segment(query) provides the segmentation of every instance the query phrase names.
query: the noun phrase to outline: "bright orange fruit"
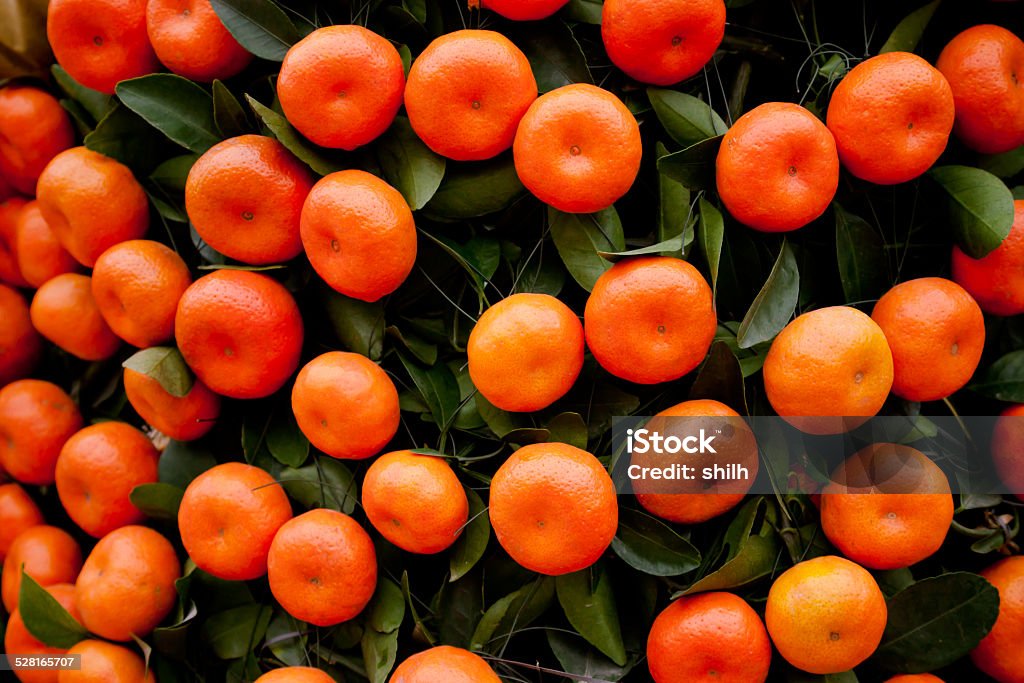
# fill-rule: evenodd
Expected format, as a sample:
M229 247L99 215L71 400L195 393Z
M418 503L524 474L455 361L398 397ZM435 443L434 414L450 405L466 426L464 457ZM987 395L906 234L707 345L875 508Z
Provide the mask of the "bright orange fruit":
M2 586L2 602L8 613L14 612L18 606L23 571L44 588L55 584L75 583L82 565L81 551L76 541L66 532L54 526L36 525L26 530L16 538L9 548L0 579Z
M36 192L36 182L41 172L53 157L74 144L74 130L66 112L52 95L38 88L21 85L9 85L0 89L0 174L21 193L33 196Z
M209 0L148 0L146 4L146 24L147 34L158 59L171 71L194 81L209 82L234 76L247 66L253 56L241 46L229 32L213 9Z
M52 278L37 290L30 308L30 314L33 325L41 335L65 351L83 360L93 361L106 359L115 354L122 343L103 318L92 293L91 277L76 273L66 273Z
M37 202L31 201L23 207L16 221L15 242L14 252L21 275L30 286L38 288L57 275L74 272L80 270L80 265L62 245L44 218Z
M55 384L40 380L26 379L13 382L0 389L0 463L10 476L23 483L37 485L49 485L55 481L55 468L60 452L66 441L82 427L83 420L77 406L70 396Z
M29 305L18 291L0 283L0 318L5 322L0 327L0 388L13 381L29 375L35 366L41 354L41 339L31 322Z
M983 310L993 315L1010 316L1024 313L1024 200L1015 200L1014 205L1014 221L1009 233L996 249L980 259L971 258L955 245L952 254L952 278L972 295Z
M172 439L180 441L190 441L202 437L211 430L220 414L221 401L220 396L212 391L198 379L194 380L192 387L184 397L176 397L167 392L157 380L126 367L124 373L124 386L127 398L137 413L152 427Z

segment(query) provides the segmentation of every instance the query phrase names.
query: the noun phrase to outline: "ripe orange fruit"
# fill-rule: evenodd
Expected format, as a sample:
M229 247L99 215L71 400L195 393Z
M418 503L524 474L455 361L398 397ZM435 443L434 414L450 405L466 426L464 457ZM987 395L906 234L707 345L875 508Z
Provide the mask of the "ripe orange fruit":
M159 452L144 434L132 426L122 422L110 421L87 426L71 437L64 445L56 465L56 486L61 503L73 521L88 534L100 538L118 528L143 521L146 516L129 500L129 494L137 485L157 482Z
M74 147L59 154L46 166L39 178L37 196L43 217L66 249L83 265L91 267L104 251L122 241L141 238L148 228L149 214L147 196L129 168L115 160L83 147ZM51 13L56 2L66 2L78 0L56 0L51 6Z
M158 59L171 71L194 81L209 82L234 76L248 65L253 57L231 35L213 9L209 0L149 0L146 5L146 24L147 34Z
M627 259L617 263L599 277L587 301L584 318L587 345L603 368L614 375L635 383L652 384L678 379L698 366L705 357L718 327L711 289L696 268L681 259L654 256Z
M121 345L121 340L117 337L103 318L92 293L91 277L76 273L65 273L49 280L37 290L30 307L31 322L41 335L59 347L82 360L93 361L105 359L115 354Z
M442 458L405 451L398 451L382 455L367 470L362 488L362 505L371 524L390 542L407 551L422 554L438 553L450 547L460 535L468 519L468 501L463 487L447 462Z
M405 81L404 67L397 49L385 38L361 26L353 25L335 25L317 29L290 48L283 61L277 83L277 91L281 106L288 121L312 142L325 147L352 150L374 140L390 126L401 105Z
M838 433L858 426L878 412L884 403L892 386L894 372L892 355L882 329L865 314L851 307L837 306L815 310L801 315L787 325L773 342L766 357L763 369L767 398L778 414L803 431L816 434Z
M952 278L970 293L985 312L1001 316L1010 316L1024 313L1024 200L1015 200L1014 205L1015 213L1014 222L1008 235L999 246L981 259L973 259L954 245L952 256Z
M766 232L783 232L800 228L821 216L831 203L839 183L839 161L832 133L812 114L802 106L789 103L772 102L761 105L740 117L724 136L716 161L716 178L719 195L730 214L745 225ZM749 172L756 167L759 173Z
M360 354L335 351L322 354L308 363L298 374L291 395L291 404L299 427L314 446L332 457L346 459L363 459L375 455L394 437L400 422L400 412L398 392L389 376L376 364Z
M522 118L513 143L514 162L519 179L540 200L561 211L572 213L592 213L609 207L630 189L639 169L642 151L639 127L633 115L615 95L591 84L572 84L551 91L536 99Z
M954 97L956 114L955 132L965 145L979 152L992 154L1010 151L1024 143L1024 41L1009 30L996 25L976 25L960 33L947 44L937 60L936 67L948 81Z
M980 361L985 339L985 326L983 314L977 303L962 287L947 279L931 277L912 280L896 285L877 302L872 313L872 319L882 328L892 352L894 367L893 393L910 401L928 401L942 399L959 390L970 380Z
M234 398L259 398L272 394L284 384L297 367L303 340L303 323L295 300L285 288L270 277L250 271L219 270L197 279L180 298L175 320L175 334L178 346L187 363L203 383L219 394Z
M76 541L64 531L56 527L45 525L36 525L22 532L11 545L4 561L2 576L2 602L9 614L17 610L23 571L43 587L64 583L75 583L82 565L81 551Z
M180 576L181 566L171 544L157 532L142 526L125 526L111 532L98 542L86 560L76 585L76 599L83 624L89 631L109 640L128 642L133 634L143 639L160 623L173 607L177 599L174 583Z
M301 211L301 240L314 270L335 290L348 296L373 303L398 288L413 269L417 252L417 236L412 212L402 195L384 181L364 171L352 169L333 173L318 181L306 199Z
M412 64L404 94L404 101L411 125L418 136L436 153L460 161L489 159L511 147L519 122L537 95L537 85L529 61L519 48L500 33L483 30L458 30L435 39Z
M711 59L724 37L726 10L724 0L606 0L602 10L601 33L605 48L611 61L629 76L641 82L664 86L673 84L697 74Z
M319 626L329 626L349 620L359 614L368 603L375 590L377 578L376 552L370 536L351 517L329 509L314 509L287 522L280 528L271 545L268 558L268 575L271 592L286 612L298 619Z
M1004 410L995 424L991 446L991 453L995 469L1008 491L1016 495L1020 500L1024 501L1024 405L1014 405Z
M127 648L103 641L90 639L82 641L68 650L68 655L81 655L81 669L76 671L69 670L60 672L57 683L156 683L154 675L147 667L145 662L138 654Z
M19 85L9 85L0 89L0 174L21 193L34 196L36 189L36 182L43 169L55 155L74 145L74 130L66 112L52 95L38 88Z
M944 681L936 676L928 673L924 673L922 674L911 674L895 676L886 680L885 683L944 683Z
M66 649L47 646L29 632L23 621L20 610L16 609L10 616L4 636L4 651L9 655L30 655L57 656L66 654ZM49 585L44 588L71 616L77 620L77 612L74 601L75 587L68 583ZM15 671L15 676L23 683L58 683L59 670L54 669L24 669Z
M679 431L694 433L703 422L709 434L733 427L732 436L717 435L715 446L717 451L716 462L743 464L750 474L747 479L728 482L707 481L700 479L689 481L646 482L633 488L638 501L650 513L667 520L683 524L698 524L723 514L741 502L756 478L760 466L757 443L750 428L737 412L715 400L693 400L681 403L658 413L647 425L647 429L666 435ZM659 455L632 452L630 465L662 467L666 464ZM674 422L666 418L689 418L684 421ZM673 425L682 429L674 431Z
M447 683L500 683L500 679L483 658L467 650L450 646L437 646L410 656L395 669L388 683L434 683L441 680Z
M335 683L334 679L326 673L318 669L310 667L291 666L279 668L266 673L256 679L255 683Z
M190 441L200 438L210 431L220 414L221 398L199 380L195 380L192 387L184 397L176 397L167 392L157 380L125 367L124 376L124 386L128 400L137 413L152 427L172 439L180 441Z
M292 510L288 497L272 476L260 468L237 462L230 462L213 467L195 478L186 489L178 514L178 525L186 552L199 568L225 580L238 581L255 579L267 573L267 556L275 535L283 524L292 518Z
M769 634L780 654L792 665L808 673L825 674L844 672L860 664L872 654L880 643L887 620L887 609L885 599L875 580L867 570L848 560L834 556L823 556L799 563L779 576L770 588L766 606L766 623Z
M1000 599L999 616L991 631L971 653L971 659L978 668L1001 683L1020 683L1024 678L1024 651L1020 646L1020 635L1024 629L1024 556L1014 556L997 562L979 573L999 590Z
M854 175L870 182L886 185L906 182L921 175L933 165L945 149L953 125L955 113L953 94L944 76L922 58L906 52L890 52L867 59L851 69L836 88L828 108L827 125L835 137L841 163Z
M41 340L31 321L29 307L20 293L12 288L0 283L0 318L5 322L0 327L0 388L15 380L26 376L31 373L41 353Z
M81 266L62 245L45 220L37 201L30 201L22 209L16 221L14 249L18 268L25 281L37 289L55 276L78 271Z
M546 18L552 15L568 2L568 0L482 0L481 6L509 19L520 21L538 20Z
M12 543L21 533L27 529L44 523L44 519L37 505L21 486L14 483L0 484L0 561L4 560Z
M823 492L820 503L822 528L830 542L846 556L865 567L884 570L908 567L934 554L944 542L955 512L949 483L944 473L932 460L916 449L898 444L876 443L859 451L838 467Z
M93 269L91 287L93 296L102 316L115 334L134 346L145 348L157 345L174 337L174 318L179 300L192 281L187 266L177 253L163 244L148 240L129 240L112 246L98 258Z
M658 615L653 624L647 642L647 656L650 673L656 683L689 683L695 681L741 681L749 683L763 683L767 678L772 655L771 643L760 617L742 598L731 593L711 592L677 599Z
M26 200L17 197L13 197L0 202L0 283L5 283L17 287L25 287L29 285L20 270L17 257L16 242L17 225L23 211L27 204Z
M584 361L584 330L576 314L558 299L546 294L520 293L511 295L488 308L480 317L470 335L467 348L470 375L474 385L489 402L503 410L519 412L531 412L546 408L567 393L578 377Z
M228 139L213 146L197 160L190 170L185 187L185 204L187 213L196 231L207 244L230 258L257 265L283 262L293 258L303 250L298 227L303 203L314 183L310 170L275 139L259 135L244 135Z
M159 66L146 32L146 0L52 0L49 4L47 19L47 37L58 63L80 84L107 94L114 94L116 84L120 81L145 75L157 71Z
M55 467L60 452L66 441L82 427L83 420L76 404L60 387L42 380L26 379L12 382L0 390L0 464L12 478L27 484L48 485L55 481Z
M552 442L525 446L513 453L498 470L491 481L489 515L498 541L513 559L527 569L546 575L561 575L587 568L597 561L609 546L617 530L618 512L615 486L603 465L590 453L566 444Z

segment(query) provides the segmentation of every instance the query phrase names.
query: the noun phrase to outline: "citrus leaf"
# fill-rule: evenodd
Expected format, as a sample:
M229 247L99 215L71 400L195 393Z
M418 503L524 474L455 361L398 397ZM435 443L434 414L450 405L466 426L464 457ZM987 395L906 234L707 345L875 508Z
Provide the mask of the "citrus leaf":
M656 244L631 250L620 252L598 252L601 257L613 263L624 258L647 255L666 255L678 257L681 256L684 244L684 239L681 234Z
M899 22L879 51L879 54L897 51L908 52L913 52L917 46L926 28L942 0L935 0L912 12Z
M250 126L243 108L239 101L223 82L215 79L212 83L212 92L214 119L217 129L223 138L239 136L250 132Z
M209 646L217 657L224 660L236 659L247 656L263 639L273 613L269 605L249 604L219 612L206 620L201 629L204 643Z
M777 546L775 533L766 515L771 511L763 497L757 497L746 501L730 524L721 542L721 554L706 554L701 569L703 576L678 595L688 595L700 592L731 589L746 585L771 573L775 567ZM717 564L717 569L711 569Z
M1017 350L1009 353L999 358L968 387L978 393L1000 401L1018 403L1024 403L1024 350Z
M192 442L181 442L172 440L164 450L158 462L158 480L162 483L169 484L181 489L185 489L191 481L199 475L217 464L216 458L209 452Z
M467 574L480 560L487 548L490 537L491 529L485 505L479 495L472 488L465 489L469 505L469 514L467 523L460 536L453 546L449 561L450 571L450 582L457 581Z
M487 215L504 209L525 192L525 188L520 181L510 154L504 154L494 159L481 162L447 163L444 179L428 203L422 209L427 216L441 220L459 220Z
M318 174L324 176L336 171L342 170L342 166L327 157L298 133L283 116L262 104L250 96L245 95L250 106L259 118L281 144Z
M863 219L848 212L837 203L834 205L836 228L836 246L840 278L846 303L859 302L876 298L884 288L887 268L884 250L884 242L879 232Z
M377 143L377 153L379 162L385 178L393 186L400 191L412 210L416 211L424 207L438 189L444 176L446 162L444 158L431 151L414 132L407 118L399 116L395 118L393 124Z
M350 515L355 509L358 499L358 486L350 470L341 462L333 458L321 457L313 464L298 468L286 468L281 471L279 481L290 496L308 509L323 507Z
M549 433L550 441L565 443L581 449L586 449L588 440L587 426L580 413L570 412L565 412L557 415L549 420L545 426Z
M555 580L551 577L543 576L498 600L485 611L472 636L470 649L474 651L487 651L500 650L505 640L517 631L526 627L544 613L555 599Z
M610 579L606 570L591 568L556 577L555 582L557 597L570 624L594 646L618 665L625 665L626 653L622 638L618 614Z
M372 629L366 629L363 633L360 644L367 677L371 683L386 683L388 676L396 662L398 649L398 632L381 633Z
M657 166L659 172L680 183L685 187L691 190L697 190L714 187L714 174L715 162L722 139L720 135L696 143L680 151L658 157Z
M737 342L740 348L745 349L774 338L785 326L793 315L798 301L800 280L796 259L788 242L784 240L780 253L764 285L752 303L741 323L737 335Z
M405 599L401 588L388 578L381 578L378 582L374 595L365 611L365 620L368 627L380 633L391 633L399 630L405 615Z
M458 581L443 586L440 595L440 608L438 612L439 621L438 634L441 643L457 647L469 648L472 635L483 613L483 597L482 582L479 572L475 572Z
M131 503L150 519L177 520L177 516L184 491L176 486L164 483L148 483L135 486L130 493L129 498Z
M705 361L699 370L690 390L689 400L704 399L716 400L732 408L741 414L747 413L744 377L741 365L734 352L725 341L717 340L712 345Z
M202 88L189 80L173 74L151 74L141 77L122 81L116 85L116 92L121 102L173 141L193 152L201 154L220 141L220 135L214 120L212 97Z
M990 155L984 155L979 158L979 167L988 172L998 177L1006 179L1015 176L1024 171L1024 145L1021 145L1016 148L1005 153Z
M980 259L999 246L1009 233L1014 221L1014 210L1013 197L1006 185L995 176L981 169L963 166L942 166L929 170L929 175L946 193L948 200L949 221L953 228L956 242L971 258Z
M548 207L548 219L552 238L559 254L570 273L580 286L588 291L592 289L598 277L612 266L601 256L601 252L614 253L625 251L625 241L622 225L614 207L590 214L570 214Z
M57 63L50 68L56 82L72 100L76 102L97 122L104 118L111 108L113 97L84 86L79 83L72 77Z
M443 364L437 364L425 369L404 353L398 352L399 357L403 366L407 371L420 394L429 407L437 425L443 428L449 425L455 415L460 403L460 394L457 381L447 366Z
M600 25L602 20L603 4L602 0L570 0L566 6L566 16L573 20L595 25Z
M165 137L146 121L123 104L115 100L115 103L97 124L94 130L84 137L83 144L89 149L114 159L135 170L151 169L154 156L153 147L159 147Z
M380 359L383 348L384 326L384 310L381 302L369 303L346 296L331 290L326 294L325 305L330 322L338 338L346 349L376 361Z
M266 646L273 654L279 660L287 666L301 666L307 663L306 656L306 650L308 639L306 632L308 628L305 623L296 619L283 610L275 612L268 626L266 634Z
M282 61L289 48L301 39L301 34L286 14L270 0L211 0L211 5L223 24L235 39L247 50L258 57L278 62Z
M189 171L200 156L195 154L188 154L170 158L158 165L149 176L150 180L168 189L180 192L184 191Z
M700 553L691 543L681 536L669 525L647 514L630 508L622 507L619 512L618 530L611 544L612 549L618 556L635 569L653 576L677 576L697 568L700 563Z
M954 572L922 580L899 592L887 601L888 619L882 641L873 658L873 662L889 671L903 673L921 673L939 669L968 654L988 633L999 616L999 591L980 576L964 572Z
M662 254L667 256L684 257L694 238L694 225L697 217L692 214L691 193L684 185L662 173L658 173L659 191L658 238L661 243L667 242L676 237L681 237L681 248L678 252L674 249L668 249ZM656 145L656 157L660 158L668 153L663 144L659 141Z
M710 272L713 296L717 298L717 288L724 237L724 220L720 211L703 197L701 197L698 204L699 223L697 230L698 242L702 253L708 265Z
M308 457L310 449L310 442L301 430L298 425L293 412L287 407L280 407L271 414L265 437L267 448L272 456L283 465L296 468L302 466Z
M665 130L679 145L686 147L725 133L728 127L718 114L705 102L691 95L672 90L657 88L647 88L647 94L655 113Z
M546 633L549 646L556 658L567 673L577 676L583 681L618 682L632 669L632 662L622 666L616 664L588 646L583 639L574 634L565 633L550 628Z
M180 398L186 396L191 389L194 382L194 377L177 348L173 347L151 347L137 352L122 363L123 367L133 370L156 380L164 390L173 396Z
M59 602L22 569L11 569L15 571L21 571L22 575L18 599L18 608L26 628L37 640L51 647L67 649L90 636L89 632L71 616Z
M530 63L540 93L545 93L563 86L575 83L593 83L593 78L588 67L586 58L570 27L563 22L557 21L530 25L529 30L517 31L514 37L515 44L523 51Z

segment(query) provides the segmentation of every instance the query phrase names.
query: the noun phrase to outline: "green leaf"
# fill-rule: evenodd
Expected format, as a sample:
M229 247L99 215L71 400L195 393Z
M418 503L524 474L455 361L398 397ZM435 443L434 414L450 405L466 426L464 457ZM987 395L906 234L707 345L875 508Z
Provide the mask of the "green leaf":
M587 448L588 438L587 426L581 415L575 412L565 412L557 415L549 420L545 426L549 433L550 441L565 443L584 450Z
M358 501L358 486L350 470L341 462L331 457L319 457L316 463L299 468L286 468L280 473L279 480L289 495L307 509L322 507L349 514L354 511Z
M657 165L659 172L677 181L690 190L699 190L714 187L714 174L715 162L722 139L721 135L694 144L682 150L658 158Z
M270 0L211 0L212 7L232 36L247 50L258 57L278 62L282 61L289 48L301 39L301 34L286 14Z
M223 82L215 79L212 83L212 94L214 119L217 129L223 138L239 136L250 132L249 122L242 106L238 100Z
M854 671L849 671L831 674L817 675L800 671L793 668L788 673L786 679L786 683L858 683L859 680Z
M888 620L881 643L872 660L875 664L890 671L904 673L921 673L939 669L968 654L988 634L999 614L999 592L981 576L964 572L955 572L921 580L888 599Z
M129 496L131 503L149 518L176 521L179 507L184 494L182 489L170 484L162 483L148 483L139 485L133 488Z
M308 638L305 633L308 628L306 624L296 619L283 610L276 611L268 626L266 634L266 645L276 658L287 666L302 666L307 663L306 652Z
M480 572L475 572L458 581L443 586L440 593L440 603L438 613L439 621L438 634L441 643L457 647L468 648L474 631L483 613L483 592Z
M323 176L342 169L340 165L328 158L311 143L305 140L290 124L282 115L263 105L247 94L246 99L252 109L277 140L299 159L305 163L316 173Z
M699 218L697 233L699 246L709 268L713 292L713 296L717 297L717 288L724 237L724 220L720 211L703 197L701 197L698 204Z
M613 253L625 251L625 241L622 225L614 207L610 207L599 212L590 214L577 214L563 213L549 206L548 215L551 235L558 252L570 273L580 286L588 291L592 289L598 277L612 266L601 256L602 252Z
M622 638L618 614L610 579L606 571L589 568L580 571L556 577L555 583L558 600L570 624L594 646L618 665L625 665L626 653Z
M885 287L887 269L884 241L878 231L863 219L846 211L839 204L835 202L836 244L839 272L846 303L860 302L876 298Z
M18 608L26 628L36 639L48 646L66 649L89 637L88 631L71 616L59 602L22 569L10 569L22 572L18 601Z
M659 189L658 238L663 244L677 237L681 237L681 247L678 252L674 249L667 249L662 255L679 257L684 255L694 238L693 227L696 221L696 216L692 215L691 197L690 192L682 183L659 172L658 177ZM656 145L656 157L660 158L668 153L663 144L659 141Z
M195 154L187 154L169 158L157 166L149 176L151 180L165 188L179 192L184 191L188 175L192 167L200 156Z
M384 328L384 311L382 302L369 303L346 296L331 290L326 294L325 305L330 322L338 338L346 349L377 361L381 358L383 348Z
M631 508L621 507L619 511L619 519L618 530L611 546L614 552L629 565L640 571L653 576L677 576L693 570L700 565L700 553L691 543L676 532L671 526L652 516Z
M399 358L423 399L429 407L437 425L443 429L447 427L457 412L460 402L460 394L458 384L454 376L447 366L443 364L437 364L429 368L424 369L419 364L404 353L399 352Z
M742 321L737 334L738 347L745 349L774 338L786 325L795 311L799 294L799 273L796 260L788 241L784 240L778 257L765 284L755 298Z
M914 11L901 20L880 49L879 54L897 51L908 52L913 52L919 43L926 28L942 0L935 0Z
M632 663L622 666L616 664L586 645L584 640L575 634L566 633L550 628L546 633L549 646L566 673L579 677L583 681L615 682L620 680L632 669Z
M94 130L85 136L82 144L89 149L114 159L133 169L150 169L154 158L152 144L159 145L165 138L144 119L120 102L116 102L97 124Z
M210 617L203 625L201 630L204 644L209 646L217 657L223 660L237 659L245 656L254 651L266 633L273 611L268 605L248 604L221 612Z
M133 370L156 380L164 390L175 397L185 397L191 389L194 381L194 377L177 348L173 347L151 347L137 352L122 363L123 367Z
M470 649L474 651L494 651L502 649L503 642L517 631L526 627L544 613L554 600L555 590L555 580L551 577L543 576L498 600L486 610L473 634Z
M1024 349L1008 353L996 360L988 369L981 373L979 378L968 387L978 393L1000 401L1016 403L1024 403Z
M383 331L397 341L421 362L426 365L432 365L437 361L438 351L437 345L426 341L417 335L409 332L404 332L394 325L390 325Z
M948 195L948 219L953 228L955 238L960 247L972 258L980 259L999 246L1009 233L1014 220L1013 196L1005 184L992 174L977 168L962 166L944 166L931 169L928 173Z
M388 182L401 192L412 210L416 211L424 207L431 199L439 187L444 176L446 162L444 158L436 154L427 147L414 132L407 118L399 116L394 121L391 127L380 139L376 147L379 162L385 178Z
M729 127L706 102L690 95L672 90L657 88L647 88L647 94L655 113L665 130L679 145L686 147L725 133Z
M122 81L115 86L117 94L122 103L172 140L190 151L201 154L221 140L214 118L212 97L202 88L191 81L173 74L151 74L141 77Z
M176 487L183 490L187 488L188 484L200 474L213 467L217 464L216 458L209 452L192 442L181 442L172 440L162 453L158 463L159 481Z
M586 58L570 27L562 21L529 24L529 30L517 31L514 40L516 44L528 58L540 93L544 93L566 85L577 83L593 83L593 78L588 67Z
M775 532L767 516L770 511L764 497L754 497L745 503L730 524L721 542L721 554L706 554L702 568L703 576L680 594L687 595L701 592L731 589L746 585L772 573L775 567L777 546ZM720 564L717 569L709 571L719 560Z
M371 683L386 683L388 676L396 662L398 649L398 632L381 633L371 629L365 629L361 639L360 644L367 677Z
M481 162L447 163L445 176L440 186L423 209L424 215L441 220L460 220L487 215L504 209L525 192L525 187L520 183L511 154L504 154L494 159Z
M73 78L57 63L50 68L56 82L72 100L76 102L97 122L103 119L110 109L113 97L81 85Z
M455 582L463 577L479 562L487 548L490 537L491 528L485 505L478 493L469 487L465 489L469 505L469 515L467 524L452 548L449 561L450 569L450 582Z
M378 582L375 593L365 612L365 620L368 627L380 633L391 633L399 630L405 615L405 599L401 588L388 578L381 578Z
M601 257L613 263L624 258L647 255L667 255L679 258L682 254L684 238L681 234L656 244L627 251L611 253L609 252L598 252Z
M732 408L741 414L746 414L747 410L744 377L741 364L729 344L722 340L717 340L712 345L705 361L699 370L689 392L689 400L704 399L716 400Z
M992 155L982 155L979 159L979 167L988 172L1001 178L1008 179L1020 174L1024 169L1024 144L1014 149L1004 153Z
M422 232L425 236L454 258L473 280L477 290L482 296L490 278L496 273L501 257L501 250L500 243L492 237L486 236L476 236L463 245L443 236Z
M265 437L267 447L270 453L277 461L286 466L296 468L301 466L308 457L310 449L310 443L299 427L292 411L289 407L283 406L274 411L270 417Z
M569 0L565 11L567 18L581 22L596 25L600 25L602 20L603 6L602 0Z

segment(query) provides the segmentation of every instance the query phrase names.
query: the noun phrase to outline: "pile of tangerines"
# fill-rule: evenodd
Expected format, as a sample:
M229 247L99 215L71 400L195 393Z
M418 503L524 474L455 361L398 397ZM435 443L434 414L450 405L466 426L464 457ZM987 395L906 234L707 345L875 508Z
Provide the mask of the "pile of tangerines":
M861 194L921 180L951 145L991 158L1019 158L1024 148L1024 42L1013 31L989 23L963 27L932 64L909 51L892 50L849 63L834 80L824 111L789 102L762 102L726 126L709 107L710 134L675 154L710 147L712 178L690 184L662 173L658 220L682 213L677 232L628 224L635 250L615 249L615 202L628 202L654 160L658 121L638 99L647 85L703 91L736 3L704 0L481 0L353 6L352 23L331 25L332 6L307 19L268 0L50 0L47 29L64 95L41 83L14 81L0 88L0 467L0 546L5 653L80 653L81 671L17 671L21 681L259 680L263 683L363 680L414 683L560 679L657 681L857 680L883 680L870 659L886 636L889 589L942 549L961 509L941 469L909 444L876 444L849 457L849 472L911 462L928 484L915 493L827 487L804 510L824 538L782 522L790 507L780 498L767 535L785 539L767 572L690 590L714 570L715 547L744 542L755 522L733 535L750 495L706 491L618 495L610 474L609 425L595 416L602 400L635 415L738 417L751 408L715 388L714 347L738 334L718 312L722 242L708 216L719 202L731 232L793 233L829 213L842 182ZM985 256L947 241L929 276L891 281L880 299L840 304L805 290L760 344L722 347L737 369L755 348L755 367L738 379L772 411L809 434L836 434L894 406L945 405L975 377L986 350L986 322L1024 314L1024 195L1017 194L1011 228ZM99 133L105 122L126 112L193 152L198 119L220 122L236 100L269 66L276 98L259 132L220 136L191 157L173 152L182 176L176 195L159 194ZM992 503L1005 559L980 556L979 574L1000 593L998 610L955 670L1005 683L1024 683L1024 557L1014 554L1010 497ZM539 92L535 70L551 66L516 42L589 21L608 79L622 89L577 82ZM1024 407L1005 406L1008 417L997 430L991 453L1008 491L1024 491ZM465 204L491 191L496 159L508 159L515 196L439 220L430 214L427 167L446 169L429 190ZM414 50L364 26L387 9L415 16L425 12L432 39ZM140 84L162 70L190 80L211 108L203 117L152 90L140 105ZM554 659L532 639L518 662L505 651L559 602L566 618L549 617ZM664 538L706 556L682 571L649 569ZM377 144L403 125L412 131L398 155L406 176L383 173ZM218 612L188 590L204 581L210 593L250 596ZM276 63L269 54L275 20L299 33ZM538 207L549 224L536 244L517 222ZM757 308L776 306L770 279L743 324L764 325ZM499 261L522 265L505 291L498 289ZM195 456L187 478L167 474L181 452ZM590 239L571 243L553 224L569 220ZM442 15L456 11L473 29L446 30ZM557 285L541 282L540 257L554 261ZM519 587L503 598L484 588L483 579ZM81 112L97 102L108 108L95 126ZM690 401L670 400L696 370ZM440 571L443 587L432 600L423 582ZM940 681L922 670L890 681ZM276 417L253 427L254 415L272 404ZM189 634L185 650L167 645L174 632ZM336 308L330 318L317 304L323 291ZM647 615L620 625L618 614L633 609ZM225 644L241 626L242 650ZM853 678L798 678L796 671Z

